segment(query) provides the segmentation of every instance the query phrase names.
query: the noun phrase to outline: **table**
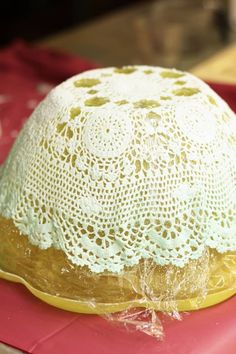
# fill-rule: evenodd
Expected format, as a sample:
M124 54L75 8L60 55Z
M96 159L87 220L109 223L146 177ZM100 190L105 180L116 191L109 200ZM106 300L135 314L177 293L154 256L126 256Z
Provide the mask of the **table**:
M0 354L21 354L22 352L16 349L10 347L1 343L0 344Z
M205 80L211 81L215 81L225 83L236 83L236 44L233 44L210 58L191 69L191 72Z
M110 14L91 22L83 24L39 41L37 45L68 51L68 52L90 58L105 66L118 66L130 64L142 64L172 67L177 67L180 69L188 70L225 47L226 43L222 38L221 27L216 25L213 11L202 5L202 2L183 0L165 0L163 1L148 1L143 4L127 8ZM233 41L234 35L229 33Z

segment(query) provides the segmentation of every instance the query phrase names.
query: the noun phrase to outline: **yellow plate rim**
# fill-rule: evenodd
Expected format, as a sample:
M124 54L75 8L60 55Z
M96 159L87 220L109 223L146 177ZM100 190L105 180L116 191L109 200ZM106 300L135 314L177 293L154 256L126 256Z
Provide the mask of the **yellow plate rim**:
M213 294L208 294L201 302L198 298L194 298L182 300L177 300L171 304L166 302L154 302L146 300L138 300L116 303L97 303L93 304L83 301L76 300L60 297L46 293L35 288L23 278L14 274L6 272L0 269L0 278L10 281L23 284L31 293L41 300L52 306L65 310L78 313L97 314L102 314L118 312L128 308L139 307L152 308L158 311L171 311L175 307L179 311L188 311L206 308L222 302L236 294L236 287L224 290Z

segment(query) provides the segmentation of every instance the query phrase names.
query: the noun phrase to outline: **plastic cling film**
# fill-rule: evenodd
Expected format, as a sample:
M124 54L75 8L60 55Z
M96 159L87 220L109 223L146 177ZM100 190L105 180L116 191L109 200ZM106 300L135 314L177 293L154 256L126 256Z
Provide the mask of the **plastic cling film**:
M158 314L159 310L177 319L181 318L181 311L195 310L203 307L210 306L227 298L236 292L236 252L230 252L223 254L207 249L202 257L182 268L171 266L161 267L152 262L145 260L135 267L128 267L120 274L108 272L98 273L93 273L86 267L81 267L73 265L61 250L57 250L52 247L46 250L40 250L37 246L33 246L24 235L20 235L20 233L11 221L1 217L0 221L1 237L0 250L0 277L24 283L34 295L54 306L77 312L99 314L115 323L123 323L126 327L139 330L159 338L163 336L162 326Z

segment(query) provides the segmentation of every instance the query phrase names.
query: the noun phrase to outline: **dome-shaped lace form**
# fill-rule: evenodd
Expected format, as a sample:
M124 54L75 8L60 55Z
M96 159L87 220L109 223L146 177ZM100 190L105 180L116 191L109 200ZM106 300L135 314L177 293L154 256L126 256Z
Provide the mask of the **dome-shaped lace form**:
M21 132L1 172L0 189L0 214L12 219L22 234L28 235L30 242L42 248L55 247L64 251L73 264L89 267L94 272L110 271L119 272L126 266L137 264L142 259L152 259L159 265L171 264L182 267L190 260L199 258L207 246L221 252L236 250L236 122L235 115L223 100L202 81L187 73L155 67L136 66L132 67L99 69L86 72L71 78L54 89L36 109Z

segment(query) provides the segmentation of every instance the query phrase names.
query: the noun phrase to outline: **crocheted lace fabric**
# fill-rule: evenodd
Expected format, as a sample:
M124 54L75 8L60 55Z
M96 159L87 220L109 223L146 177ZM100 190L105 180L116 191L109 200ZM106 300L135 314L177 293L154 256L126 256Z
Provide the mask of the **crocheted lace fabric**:
M75 76L53 89L36 109L24 127L0 173L0 215L11 218L22 234L27 235L31 243L45 249L52 246L64 251L71 262L88 268L94 272L120 272L126 266L136 265L142 259L151 259L160 265L172 264L181 267L193 259L198 259L208 247L224 252L236 250L236 124L235 115L223 100L204 83L188 73L154 67L137 66L133 67L97 69Z

